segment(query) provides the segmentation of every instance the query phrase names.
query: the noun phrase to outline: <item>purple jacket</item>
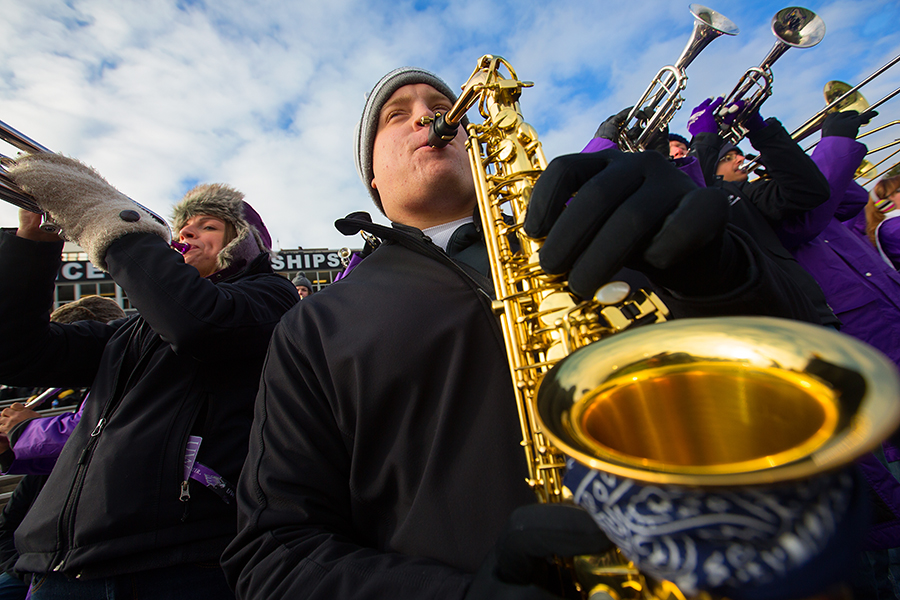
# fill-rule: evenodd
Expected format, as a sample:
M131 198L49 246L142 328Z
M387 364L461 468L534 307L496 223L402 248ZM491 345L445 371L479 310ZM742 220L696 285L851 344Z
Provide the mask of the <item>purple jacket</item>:
M829 304L842 323L841 331L875 346L900 366L900 278L900 274L887 265L869 241L842 224L839 218L848 218L865 206L866 192L853 181L855 170L866 152L865 146L849 138L833 136L823 138L811 155L828 181L831 189L831 197L826 203L782 225L779 235L801 265L814 276L824 293ZM896 517L876 523L870 528L866 545L867 550L900 547L900 485L876 455L868 454L859 461L859 467L873 490ZM892 462L900 456L895 448L886 441L884 448L887 461Z
M886 264L872 245L847 229L835 216L844 203L857 207L861 188L852 181L855 170L866 151L865 146L849 138L833 136L823 138L811 156L828 180L831 187L831 198L819 207L783 225L779 233L782 240L794 239L794 244L788 247L801 265L814 276L821 287L829 304L842 323L842 332L873 345L900 365L900 282L900 275Z
M77 412L68 412L50 417L35 418L21 423L15 430L15 440L11 445L16 457L3 474L49 474L54 466L61 451L72 431L81 419L85 400L79 407Z

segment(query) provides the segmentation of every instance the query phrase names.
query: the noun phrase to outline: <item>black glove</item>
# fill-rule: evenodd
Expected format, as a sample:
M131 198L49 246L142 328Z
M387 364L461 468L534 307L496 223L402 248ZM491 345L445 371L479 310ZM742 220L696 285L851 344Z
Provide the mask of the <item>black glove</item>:
M824 120L822 128L822 137L838 136L854 139L857 137L860 126L868 124L871 119L878 115L878 111L870 110L860 114L854 110L829 113Z
M596 138L602 138L610 140L614 142L618 142L621 130L629 113L633 107L628 107L616 114L607 118L598 128L593 137Z
M669 134L668 124L663 129L658 131L650 136L643 144L644 150L652 150L658 152L668 159L670 152L668 136ZM636 124L628 130L628 137L633 140L637 140L639 136L643 133L643 129L640 125ZM653 116L652 111L648 112L645 108L636 113L637 123L644 121L649 121Z
M626 120L633 107L629 107L608 118L600 125L595 133L593 138L602 138L610 140L618 144ZM649 139L648 143L645 143L645 149L658 151L665 156L669 156L668 126ZM647 116L643 109L636 113L636 123L625 134L634 141L639 137L643 130L637 123L652 116Z
M589 298L624 266L643 272L655 283L687 296L708 296L732 291L747 278L749 261L725 229L730 209L726 194L717 188L698 188L691 179L656 152L624 153L611 149L595 153L562 156L552 161L535 185L524 226L527 236L546 239L540 252L540 266L550 274L568 274L569 289L581 298Z
M553 556L566 557L604 553L611 549L612 544L586 511L576 506L560 504L535 504L521 507L512 514L504 531L472 582L465 600L552 600L561 598L547 589L557 590L560 581L557 568L551 561Z

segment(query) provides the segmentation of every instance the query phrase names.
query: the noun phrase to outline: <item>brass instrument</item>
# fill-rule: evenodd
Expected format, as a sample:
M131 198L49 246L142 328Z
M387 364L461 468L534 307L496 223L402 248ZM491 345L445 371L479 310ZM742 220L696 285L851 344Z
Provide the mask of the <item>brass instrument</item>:
M864 158L857 169L854 174L854 180L861 179L871 180L877 178L879 173L876 165Z
M693 30L688 42L674 65L665 66L657 73L644 93L629 113L621 128L618 143L620 149L633 152L643 150L657 133L666 127L682 104L684 100L680 93L685 89L687 80L686 68L708 44L721 35L733 36L739 33L738 27L726 17L715 11L699 4L691 4L689 8L695 20ZM634 140L626 134L635 126L640 127L641 132Z
M864 159L863 164L857 171L854 178L858 180L863 178L873 182L878 175L876 169L898 154L900 154L900 147L877 162L873 164ZM896 162L883 171L882 175L887 178L896 174L896 173L891 174L897 165ZM900 144L900 138L882 146L876 149L876 151L881 150Z
M864 158L860 166L857 170L854 176L854 180L864 179L870 182L874 181L879 175L878 168L899 153L899 149L892 152L877 162L874 163ZM900 125L900 120L894 120L856 137L858 141L866 137L896 125ZM900 139L896 139L892 141L875 148L867 150L867 157L874 154L900 144ZM889 174L894 165L886 169L885 176L890 176Z
M799 142L814 133L820 130L823 122L828 113L836 111L855 110L860 113L877 108L900 92L900 87L887 94L875 103L870 105L858 90L889 69L900 61L900 55L897 55L858 84L852 87L842 81L831 81L827 83L823 91L825 97L826 105L791 133L792 138Z
M342 247L338 252L339 258L344 269L346 269L349 265L352 254L351 250L347 247Z
M822 90L826 105L807 120L791 133L791 137L798 142L817 132L821 129L827 115L833 112L840 112L854 110L861 114L869 110L874 110L900 93L900 86L871 105L859 91L862 87L892 67L900 61L899 54L879 68L855 86L836 80L828 81ZM751 174L759 165L759 156L750 161L746 162L741 169ZM856 137L859 140L898 123L898 121L893 121ZM893 144L889 144L867 152L870 154L884 149ZM808 153L818 144L818 140L804 149ZM856 178L864 177L866 173L858 173Z
M21 208L42 216L40 228L44 231L64 235L59 225L53 222L51 215L40 207L36 201L20 188L16 184L8 175L5 169L15 164L16 159L0 154L0 199ZM46 152L52 154L51 150L18 131L0 120L0 139L14 146L23 152L32 154ZM166 220L145 206L135 202L138 206L146 211L160 224L168 228Z
M421 119L432 124L428 140L436 147L450 143L467 110L477 102L483 124L467 124L467 146L496 294L493 307L501 322L529 472L527 482L541 503L569 501L572 492L563 486L566 454L585 465L640 481L673 484L703 493L722 486L770 484L839 467L873 447L900 423L900 382L892 364L864 344L820 327L777 319L728 318L694 319L665 324L669 311L652 292L631 291L626 284L614 282L601 289L593 300L577 301L567 292L564 277L545 274L538 264L542 241L528 238L522 229L533 185L547 164L536 131L524 121L518 102L522 89L533 84L521 81L506 59L483 55L450 111ZM602 557L582 557L565 565L577 573L576 584L585 598L664 600L686 597L673 582L648 578L617 550ZM815 353L798 347L810 341ZM634 324L659 324L648 329Z
M41 229L51 233L58 233L60 230L59 226L52 222L49 214L41 209L34 200L18 187L7 175L6 168L14 165L16 159L0 154L0 199L24 209L42 215ZM25 152L32 153L53 152L0 120L0 139Z
M717 116L720 136L735 145L747 134L746 121L764 102L772 93L772 85L774 78L771 71L771 65L790 48L810 48L819 43L825 36L825 25L823 20L811 10L799 7L788 7L777 12L772 21L772 30L777 39L774 45L759 66L748 69L731 92L724 100ZM736 115L729 112L738 100L744 104Z

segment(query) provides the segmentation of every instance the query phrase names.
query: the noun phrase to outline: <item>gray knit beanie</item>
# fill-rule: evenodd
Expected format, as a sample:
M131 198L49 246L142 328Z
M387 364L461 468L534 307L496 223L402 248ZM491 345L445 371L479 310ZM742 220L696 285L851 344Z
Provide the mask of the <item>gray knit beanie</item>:
M313 287L310 281L304 273L300 272L292 279L292 283L295 287L304 286L311 292L313 291Z
M436 75L426 70L412 67L401 67L386 74L374 87L368 95L361 119L357 125L354 143L354 154L357 171L378 209L384 214L384 210L378 191L370 185L374 178L373 165L373 151L380 111L396 90L406 85L423 83L429 85L444 95L452 102L456 101L457 96L445 82ZM468 120L464 117L463 126L468 125Z
M235 228L236 235L220 252L217 258L217 268L220 270L230 266L238 267L247 264L263 252L270 253L271 239L267 230L257 212L243 200L243 193L225 184L200 184L188 191L180 202L174 207L172 224L176 239L181 229L190 218L199 215L208 215L221 219Z

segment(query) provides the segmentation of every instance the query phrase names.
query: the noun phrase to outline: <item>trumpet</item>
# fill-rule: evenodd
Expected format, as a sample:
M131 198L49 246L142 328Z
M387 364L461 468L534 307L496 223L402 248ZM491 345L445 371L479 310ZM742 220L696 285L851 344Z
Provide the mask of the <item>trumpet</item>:
M351 250L347 247L342 247L338 252L339 258L344 269L346 269L349 265L352 254Z
M774 45L759 66L748 69L731 92L724 100L717 116L720 137L736 145L748 132L745 126L747 119L756 112L772 93L772 84L774 79L771 69L772 64L790 48L810 48L819 43L825 36L825 25L823 20L811 10L799 7L789 7L778 11L772 19L772 30L777 39ZM730 112L738 102L744 103L737 113Z
M42 209L37 202L17 185L9 176L6 169L14 165L16 159L0 154L0 199L28 211L41 215L41 230L62 236L64 232L58 224L54 222L50 213ZM26 153L32 154L41 153L52 153L53 151L35 141L4 122L0 121L0 139ZM145 206L130 199L138 206L149 213L152 218L165 227L169 227L165 219ZM177 250L177 241L173 246Z
M721 35L733 36L739 33L738 27L730 20L716 11L698 4L691 4L689 8L695 20L693 30L688 42L674 65L665 66L657 73L644 93L629 113L620 129L618 145L621 149L634 152L643 150L656 135L667 126L684 101L681 93L686 87L687 79L686 68L708 44ZM641 129L640 133L634 140L627 134L636 126Z

